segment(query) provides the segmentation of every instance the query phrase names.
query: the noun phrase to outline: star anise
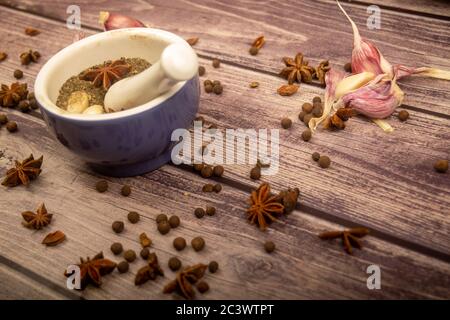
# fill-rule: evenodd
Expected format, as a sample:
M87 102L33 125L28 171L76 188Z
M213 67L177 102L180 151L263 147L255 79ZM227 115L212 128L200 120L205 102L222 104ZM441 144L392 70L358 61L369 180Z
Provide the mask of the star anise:
M261 230L265 230L267 227L269 222L275 221L277 219L273 215L281 215L284 211L284 205L280 203L277 196L272 196L270 192L270 187L268 183L263 183L259 188L251 193L250 202L251 206L247 211L249 221L253 224L254 223L258 224Z
M106 63L102 66L94 67L88 70L80 75L80 79L93 82L94 86L98 87L103 86L104 90L108 90L111 85L120 80L131 71L131 66L122 59L114 61Z
M322 86L325 86L325 75L331 68L328 60L324 60L326 61L321 61L319 65L315 68L315 72L314 74L315 76L319 81Z
M193 299L195 296L195 292L192 285L196 283L200 279L204 276L207 266L203 264L197 264L193 266L188 267L181 271L177 274L176 279L168 283L164 288L162 293L171 293L176 291L186 299Z
M344 248L347 253L352 254L353 250L352 251L352 246L357 247L355 248L361 249L362 247L361 243L359 239L369 234L369 229L362 227L354 228L342 231L331 231L322 233L318 236L324 240L328 240L332 239L341 238L343 243Z
M150 254L147 260L148 264L140 269L138 271L135 278L135 285L139 285L143 284L149 280L155 280L158 275L163 276L164 276L164 273L159 264L158 261L157 257L155 253L150 253Z
M43 161L43 156L35 160L32 154L30 156L21 162L15 160L15 167L10 169L6 171L6 176L1 184L10 187L14 187L20 184L27 185L31 182L29 181L38 177L41 172L41 168Z
M117 264L112 261L104 258L103 253L101 252L95 256L91 260L89 257L85 260L82 258L80 258L80 264L77 265L80 269L80 289L84 290L88 284L91 284L98 287L102 285L101 277L110 273L115 269L116 265ZM67 278L71 275L66 272L64 274Z
M44 203L42 203L38 208L36 213L30 211L26 211L22 213L22 216L25 221L24 224L26 227L36 229L38 230L50 224L52 219L53 215L48 213Z
M0 105L4 107L12 107L18 104L18 102L24 99L26 99L28 92L26 83L22 83L16 82L11 84L11 86L10 86L3 84L1 85L0 96Z
M287 79L289 84L293 84L295 81L299 83L302 81L306 83L312 82L312 78L315 71L313 67L308 66L308 62L303 59L303 54L299 53L293 59L288 57L284 57L283 60L286 66L280 73L281 76Z

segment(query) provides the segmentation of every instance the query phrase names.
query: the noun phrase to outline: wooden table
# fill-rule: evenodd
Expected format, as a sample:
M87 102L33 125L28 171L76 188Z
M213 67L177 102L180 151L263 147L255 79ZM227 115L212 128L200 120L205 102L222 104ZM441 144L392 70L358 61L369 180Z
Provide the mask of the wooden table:
M280 97L275 90L286 81L277 76L283 65L280 58L303 52L312 65L329 58L334 67L341 68L350 58L352 43L351 27L333 1L208 1L204 0L100 1L77 0L81 10L83 30L88 34L101 32L97 19L100 10L116 11L136 17L151 26L168 30L185 38L200 37L195 47L208 78L221 80L225 87L222 96L202 94L199 114L220 128L280 128L280 118L287 116L295 120L292 129L280 131L280 170L277 175L263 178L276 191L289 187L298 187L301 192L297 209L264 232L247 223L245 213L249 192L261 183L249 179L250 165L227 165L222 179L223 191L217 194L202 193L201 188L207 182L187 166L166 165L156 171L137 177L120 179L98 176L51 136L39 112L23 113L10 109L0 110L19 123L19 132L10 135L5 128L0 129L0 174L4 174L16 159L22 159L32 153L45 159L41 176L28 187L1 188L0 203L0 297L26 299L167 299L171 296L162 294L162 288L174 275L167 266L168 257L179 256L185 265L216 260L220 263L219 273L206 275L211 291L198 298L217 299L330 299L450 298L450 174L438 174L433 169L434 160L450 158L450 82L414 77L400 82L406 96L403 106L410 114L408 122L400 123L395 114L387 120L396 130L388 135L363 117L352 118L345 130L334 132L320 131L308 144L300 139L304 127L297 118L301 105L325 91L318 85L301 85L300 92L291 97ZM366 0L343 4L364 35L375 43L390 62L414 66L432 66L450 70L450 5L444 1ZM12 74L17 67L24 71L24 80L31 88L42 64L58 51L71 43L75 32L66 28L67 7L75 1L26 1L0 0L0 50L8 52L8 59L0 63L1 83L9 84L14 81ZM101 289L90 287L82 292L66 290L63 272L68 265L102 250L108 258L118 261L109 250L111 243L118 241L126 247L139 251L138 234L148 233L167 276L138 287L132 283L136 272L144 263L140 258L132 264L129 273L120 276L117 272L105 277ZM340 243L321 241L317 235L324 230L345 228L357 225L369 227L373 234L363 239L364 248L349 255L344 252ZM31 231L21 225L21 212L36 209L42 201L55 216L48 231ZM155 216L160 213L177 214L183 219L180 227L163 236L156 231ZM180 235L189 241L198 234L206 239L206 249L198 253L189 248L178 254L172 247L172 239ZM369 31L365 26L369 2L381 5L382 29ZM118 236L111 231L113 220L125 220L128 211L138 211L143 218L137 225L126 224L126 231ZM46 232L59 229L66 233L67 241L56 247L46 247L40 243ZM366 285L368 265L378 265L381 269L381 290L369 290ZM30 47L42 53L41 62L22 67L17 56ZM265 34L267 43L257 56L248 55L249 44L260 34ZM310 159L314 151L329 155L333 162L329 169L321 169ZM194 208L215 205L219 212L213 217L198 219L193 215ZM101 194L93 189L100 178L108 179L109 191ZM271 256L263 251L263 243L269 238L276 243L277 249ZM30 25L42 31L37 37L25 36L23 30ZM127 199L119 194L122 184L132 185L132 193ZM215 70L211 65L212 58L221 59L221 67ZM251 81L261 82L259 89L248 88Z

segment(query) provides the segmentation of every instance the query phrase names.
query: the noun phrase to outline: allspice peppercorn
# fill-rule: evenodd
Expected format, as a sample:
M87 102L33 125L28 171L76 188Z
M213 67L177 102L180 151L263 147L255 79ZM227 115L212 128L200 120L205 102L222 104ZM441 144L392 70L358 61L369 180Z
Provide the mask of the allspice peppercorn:
M124 252L124 259L129 262L133 262L136 258L136 254L134 250L129 249Z
M176 271L180 269L182 264L180 260L179 259L175 257L171 257L168 262L168 264L169 268L173 271Z
M124 185L121 189L121 194L124 196L129 196L131 193L131 187L128 185Z
M322 101L321 97L317 96L315 96L312 100L313 104L317 103L321 103Z
M198 68L198 72L199 76L203 76L205 74L206 70L204 66L199 66Z
M306 113L311 113L312 109L313 109L313 105L310 103L304 103L302 106L302 111L304 111Z
M347 72L351 73L352 71L352 67L350 62L346 63L344 66L344 70Z
M298 116L299 120L302 121L303 121L305 116L307 113L305 111L301 111Z
M312 136L312 133L310 129L309 128L305 130L302 133L302 139L306 142L310 140Z
M95 187L98 192L102 193L108 190L108 182L105 180L101 180L96 183Z
M25 113L30 111L30 105L28 101L29 100L23 100L19 101L19 102L17 106L20 111Z
M442 173L446 173L448 169L448 160L439 160L434 163L434 168L437 172Z
M168 221L168 219L167 215L163 214L159 214L156 218L156 223L159 224L159 223L164 221Z
M158 224L157 228L159 232L163 235L167 234L170 230L171 228L169 223L167 222L169 221L163 221L159 223Z
M208 266L209 271L210 273L214 273L217 272L218 268L219 268L219 264L215 261L211 261Z
M320 154L318 152L314 152L312 155L312 159L315 161L319 161L320 157Z
M186 241L185 239L181 237L178 237L173 240L173 245L176 250L179 251L183 250L186 246Z
M313 117L313 115L311 114L306 114L303 119L304 124L307 126L309 126L309 122Z
M208 291L209 290L209 286L206 282L202 280L203 281L199 281L196 286L199 292L202 294Z
M322 107L320 102L316 104L315 105L311 113L313 116L317 118L317 117L321 117L322 115Z
M200 219L201 218L203 218L205 214L205 210L202 208L196 208L194 211L195 216Z
M180 224L180 219L177 215L173 215L169 218L168 222L171 228L177 228Z
M122 253L123 249L123 247L121 243L115 242L117 243L113 243L110 248L114 255L118 255L118 254Z
M130 223L134 224L138 222L140 219L140 215L136 212L132 211L128 213L127 217Z
M200 251L204 248L205 244L205 242L203 238L201 237L196 237L192 239L191 244L191 245L196 252Z
M206 209L206 213L208 216L212 216L215 215L216 211L216 208L211 206L207 206Z
M0 114L0 125L3 125L7 123L8 122L8 118L6 114Z
M7 121L6 127L8 131L12 133L12 132L16 132L18 129L17 123L14 121L9 121L8 123Z
M221 177L223 175L224 171L224 167L220 165L216 165L218 166L214 166L213 171L214 176Z
M215 68L219 68L220 66L220 60L216 58L212 60L212 66Z
M214 191L214 186L211 184L206 184L202 187L202 191L205 192L210 192Z
M206 165L202 168L201 172L201 176L204 178L210 178L213 174L213 169L210 165Z
M283 129L289 129L292 125L292 120L288 118L283 118L281 121L281 125Z
M208 84L204 86L205 90L206 93L210 93L213 92L213 88L212 84Z
M214 192L219 193L222 189L222 185L220 184L215 184L214 187Z
M222 94L223 90L223 86L221 85L216 85L214 86L213 87L213 92L217 95L218 95Z
M140 254L141 258L145 260L149 257L150 253L149 249L147 248L143 248L140 252Z
M203 163L197 163L193 165L193 169L196 171L201 171L203 169L204 165Z
M251 169L250 174L250 178L254 180L257 180L261 178L261 168L259 166L255 166L255 167Z
M327 156L320 156L319 160L318 161L320 167L324 168L328 168L330 165L331 161L329 157Z
M115 233L121 233L124 229L124 223L121 221L114 221L112 225L112 228Z
M19 79L21 79L23 76L23 72L21 70L17 69L13 72L13 74L14 78Z
M398 114L398 116L399 120L403 122L407 120L409 118L409 114L408 111L404 110L401 110Z
M249 53L252 55L257 55L259 51L259 49L257 47L253 46L249 49Z
M275 246L274 242L270 241L266 241L264 245L265 251L268 253L270 253L274 251L276 246Z
M124 273L128 271L129 269L129 263L126 261L121 261L117 266L118 272L120 273Z

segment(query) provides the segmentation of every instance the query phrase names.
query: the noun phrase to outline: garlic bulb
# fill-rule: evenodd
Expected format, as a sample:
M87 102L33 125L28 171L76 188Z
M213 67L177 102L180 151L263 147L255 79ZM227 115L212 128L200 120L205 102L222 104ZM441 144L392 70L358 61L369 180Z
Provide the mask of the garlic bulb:
M112 13L105 11L101 11L99 15L99 22L103 27L105 31L124 28L143 27L147 26L140 21L131 17L117 13Z

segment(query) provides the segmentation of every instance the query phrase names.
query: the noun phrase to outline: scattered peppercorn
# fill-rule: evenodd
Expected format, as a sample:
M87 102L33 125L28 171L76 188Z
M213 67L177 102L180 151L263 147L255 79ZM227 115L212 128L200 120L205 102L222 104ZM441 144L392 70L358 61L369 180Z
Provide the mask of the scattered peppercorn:
M123 247L121 243L115 242L117 243L113 243L110 248L114 255L118 255L118 254L122 253L123 249Z
M170 228L177 228L180 224L180 218L178 216L174 215L172 215L169 219L168 221L170 226L172 227Z
M266 241L264 245L265 251L268 253L270 253L274 251L275 250L275 246L274 242L270 241Z
M204 66L199 66L198 69L199 76L203 76L205 74L206 70Z
M179 259L175 257L171 257L168 262L168 264L169 268L173 271L176 271L180 269L182 264L180 260Z
M115 233L121 233L124 229L124 223L121 221L114 221L112 225L112 228Z
M28 92L27 98L28 100L35 99L35 95L34 92L30 92L32 91Z
M251 169L250 174L250 178L254 180L257 180L261 178L261 168L259 166L255 166L255 167Z
M253 46L249 49L249 53L252 55L257 55L259 51L259 49L257 47Z
M186 241L185 239L181 237L178 237L173 240L173 245L176 250L179 251L183 250L186 246Z
M322 101L321 97L317 96L315 96L312 100L313 104L316 103L321 103Z
M254 89L255 88L259 87L259 82L254 81L250 83L249 86L249 87Z
M16 132L18 129L17 123L14 121L9 121L6 125L7 130L12 133L12 132Z
M216 86L221 85L221 82L218 80L214 80L212 83L213 86Z
M221 85L215 85L213 88L213 92L217 95L218 95L222 94L223 90L223 86Z
M312 133L310 129L309 128L305 130L302 133L302 139L306 142L310 140L312 136Z
M17 106L20 111L25 113L30 111L30 106L28 101L26 100L23 100L19 101L19 102Z
M210 273L214 273L218 271L219 266L218 262L215 261L211 261L208 266L208 268Z
M205 240L201 237L196 237L192 239L191 244L191 245L196 252L200 251L204 248L205 244Z
M120 273L124 273L128 271L129 269L129 263L126 261L121 261L117 266L118 272Z
M129 262L133 262L136 258L136 254L134 250L129 249L124 252L124 259Z
M21 79L23 76L23 72L21 70L17 69L13 72L13 74L14 78L19 79Z
M168 221L168 219L167 215L163 214L159 214L156 218L156 223L158 223L159 225L159 223L164 221Z
M204 165L205 164L202 163L198 164L194 164L193 167L195 171L201 171L203 169Z
M163 221L159 223L158 224L157 228L160 233L164 235L168 233L169 232L171 228L169 223L167 221Z
M219 165L215 166L214 166L213 170L213 174L218 177L221 177L223 175L224 171L224 170L223 166Z
M303 121L304 118L307 113L305 111L301 111L298 116L299 120Z
M311 113L312 109L313 109L313 105L310 103L304 103L302 106L302 111L304 111L306 113Z
M319 161L320 157L320 154L318 152L314 152L312 155L312 159L315 161Z
M315 104L311 113L314 117L321 117L322 115L322 108L321 103L316 103L318 104Z
M329 157L327 156L320 156L319 160L318 161L320 167L324 168L328 168L330 165L331 161Z
M201 218L203 218L205 214L205 210L202 208L196 208L194 211L195 216L200 219Z
M211 85L213 84L211 80L207 79L205 80L204 81L204 86L209 85L213 86Z
M39 52L37 51L30 50L22 53L19 55L21 62L22 65L27 65L31 63L32 62L36 63L41 56Z
M5 114L0 114L0 125L6 124L8 121L7 115Z
M201 281L199 282L198 282L196 286L199 292L202 294L208 291L209 290L209 286L206 281Z
M351 74L352 70L352 67L350 62L349 62L344 65L344 69L346 72L350 72Z
M435 170L440 173L446 173L448 169L448 160L439 160L435 162L434 167Z
M311 114L306 114L303 119L304 124L307 126L308 126L310 121L313 117L313 115Z
M398 114L398 116L399 120L403 122L407 120L409 118L409 114L408 111L404 110L401 110Z
M32 98L28 98L29 100L28 99L31 108L33 109L37 109L38 107L38 105L36 99Z
M130 223L134 224L138 222L140 219L140 215L136 212L132 211L128 213L127 217Z
M98 192L102 193L108 190L108 182L105 180L101 180L96 183L95 187Z
M210 216L211 216L215 215L216 211L216 208L211 206L207 206L206 209L206 214Z
M206 84L204 88L205 88L205 92L207 93L211 93L213 90L213 86L210 84Z
M202 168L201 172L201 176L204 178L210 178L213 174L213 169L210 165L206 165Z
M129 196L131 193L131 187L128 185L124 185L121 189L121 194L124 196Z
M220 60L219 60L215 58L215 59L212 60L212 66L215 68L219 68L220 66Z
M202 187L202 191L205 192L210 192L214 191L214 186L211 184L206 184Z
M140 252L140 254L141 258L145 260L149 257L150 253L149 249L147 248L143 248Z
M284 118L281 120L281 124L282 128L287 129L289 129L292 125L292 120L288 118Z
M222 185L220 184L215 184L214 186L214 190L217 194L218 193L222 190Z

